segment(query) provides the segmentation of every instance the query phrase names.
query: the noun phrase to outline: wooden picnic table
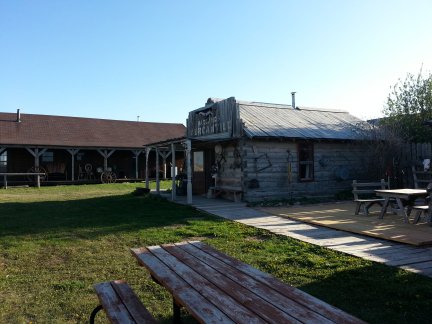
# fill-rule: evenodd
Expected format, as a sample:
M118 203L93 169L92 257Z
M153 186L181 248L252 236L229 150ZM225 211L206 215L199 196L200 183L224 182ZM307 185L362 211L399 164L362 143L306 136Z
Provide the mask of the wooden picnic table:
M166 288L173 295L174 313L174 321L179 321L180 307L184 307L194 318L203 323L309 323L363 323L361 320L306 293L284 283L265 273L222 253L215 249L199 241L194 241L132 249L133 255L137 258L138 262L148 270L155 281Z
M423 198L427 196L427 191L423 189L389 189L385 190L375 190L376 195L383 197L385 200L383 205L381 211L379 218L383 219L384 215L387 211L391 200L395 200L398 207L391 207L392 211L404 217L404 222L409 224L409 216L413 207L415 200L419 198Z

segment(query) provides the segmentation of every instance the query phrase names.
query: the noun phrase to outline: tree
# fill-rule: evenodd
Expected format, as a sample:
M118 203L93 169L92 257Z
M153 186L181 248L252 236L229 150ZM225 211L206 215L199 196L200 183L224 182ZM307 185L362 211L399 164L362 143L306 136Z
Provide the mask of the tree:
M408 73L404 81L400 79L392 88L387 100L387 105L384 107L383 112L385 117L382 121L383 125L390 127L401 136L404 140L414 142L430 142L432 139L432 128L424 126L424 121L432 119L432 74L424 75L421 69L417 76Z

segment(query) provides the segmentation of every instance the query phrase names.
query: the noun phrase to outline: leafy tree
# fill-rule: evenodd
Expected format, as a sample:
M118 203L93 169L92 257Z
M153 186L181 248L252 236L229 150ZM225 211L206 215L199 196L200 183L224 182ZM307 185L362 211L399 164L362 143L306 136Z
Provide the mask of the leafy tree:
M428 142L432 141L432 128L424 126L424 121L432 119L432 74L424 75L420 69L418 76L408 73L404 81L400 79L392 88L387 100L387 104L383 111L385 117L382 123L388 127L390 127L406 141L417 142Z

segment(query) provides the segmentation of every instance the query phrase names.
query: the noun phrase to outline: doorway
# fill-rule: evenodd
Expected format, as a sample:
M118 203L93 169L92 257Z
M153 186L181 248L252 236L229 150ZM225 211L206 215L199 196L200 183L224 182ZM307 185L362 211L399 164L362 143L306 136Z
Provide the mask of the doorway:
M214 185L213 180L211 174L211 168L214 163L215 155L213 150L208 149L206 150L199 150L193 152L193 173L192 182L193 194L200 195L206 194L210 186Z

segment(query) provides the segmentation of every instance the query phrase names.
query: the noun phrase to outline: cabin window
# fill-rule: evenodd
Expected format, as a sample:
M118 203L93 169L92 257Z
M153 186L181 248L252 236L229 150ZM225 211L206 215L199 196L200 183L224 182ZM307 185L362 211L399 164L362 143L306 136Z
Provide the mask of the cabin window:
M5 151L0 154L0 172L7 172L7 151Z
M41 158L42 162L53 162L54 160L54 156L53 152L49 151L47 151L43 153Z
M311 143L301 143L298 145L299 165L299 180L302 181L313 181L314 177L314 162L313 164L314 159L313 144Z

